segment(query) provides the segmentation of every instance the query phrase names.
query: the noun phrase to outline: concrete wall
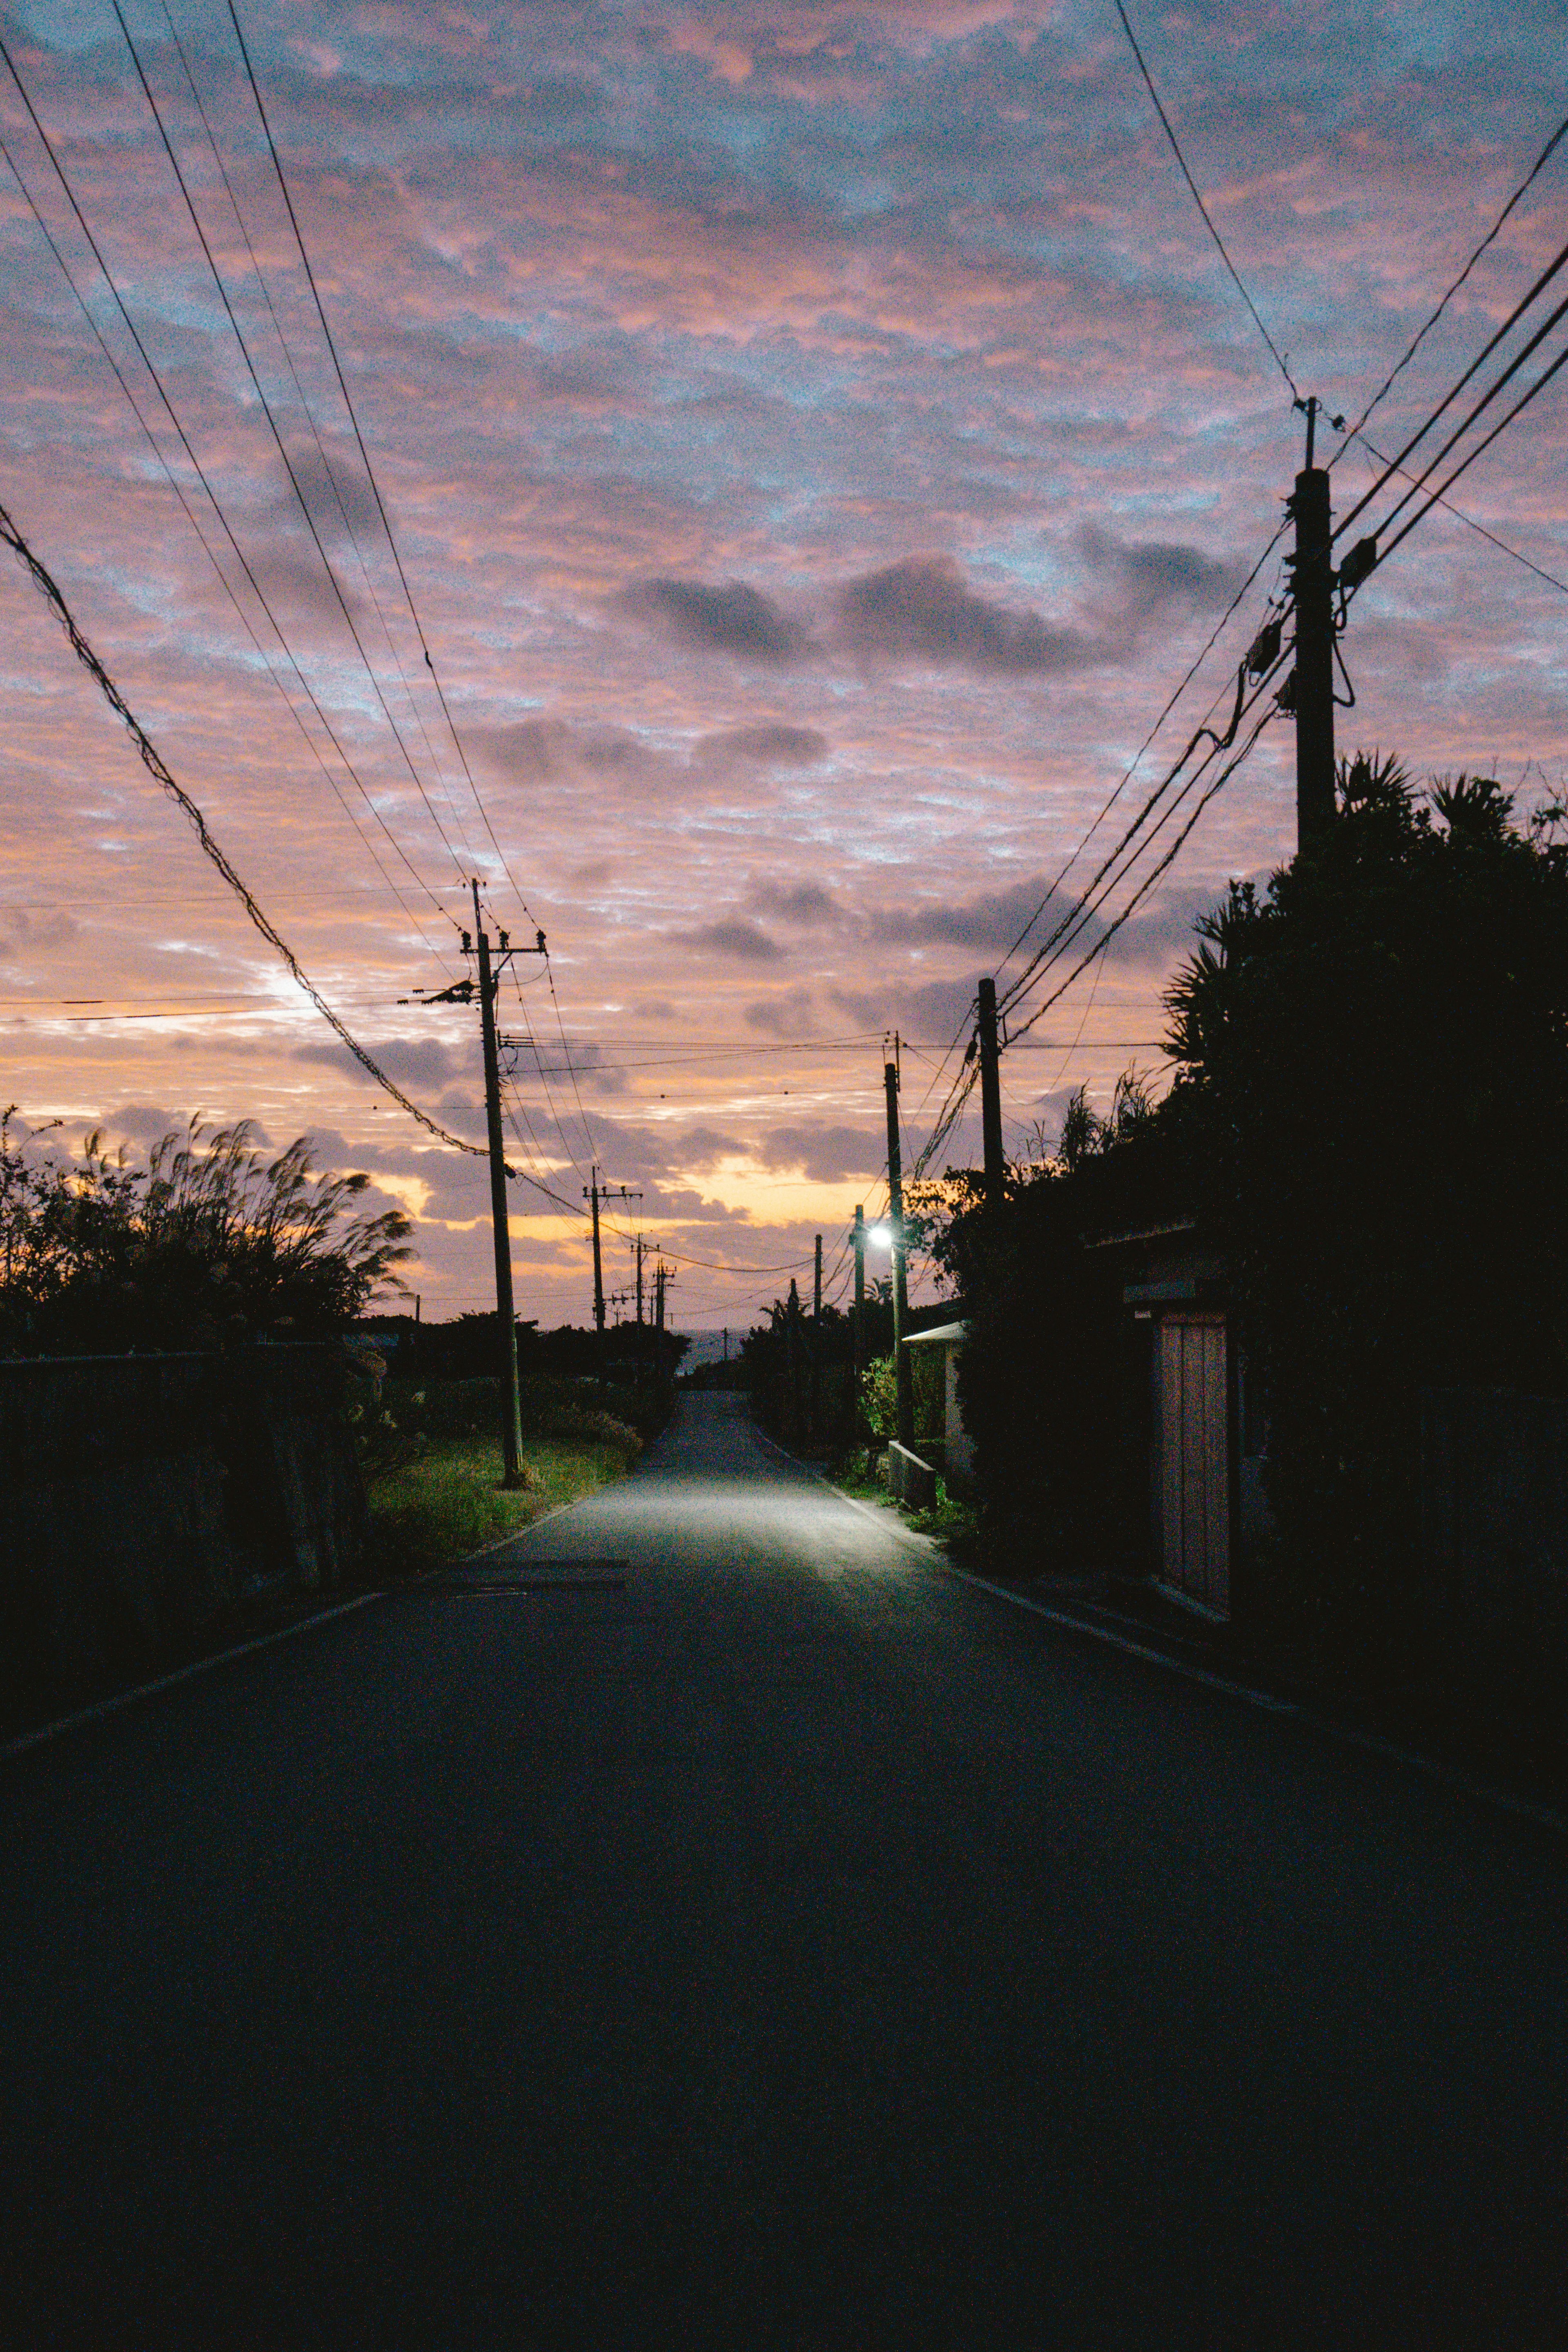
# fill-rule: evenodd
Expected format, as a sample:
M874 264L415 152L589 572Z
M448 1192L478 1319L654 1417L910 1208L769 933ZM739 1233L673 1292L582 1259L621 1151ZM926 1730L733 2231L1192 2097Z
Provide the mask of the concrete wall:
M339 1351L325 1346L254 1346L225 1354L0 1361L0 1505L6 1538L0 1561L0 1691L11 1705L59 1700L154 1668L174 1657L226 1610L257 1592L331 1592L358 1556L366 1526L363 1490L341 1406L344 1371Z
M1568 1400L1544 1399L1496 1391L1429 1391L1422 1398L1421 1538L1428 1633L1451 1678L1507 1695L1561 1703L1568 1695Z

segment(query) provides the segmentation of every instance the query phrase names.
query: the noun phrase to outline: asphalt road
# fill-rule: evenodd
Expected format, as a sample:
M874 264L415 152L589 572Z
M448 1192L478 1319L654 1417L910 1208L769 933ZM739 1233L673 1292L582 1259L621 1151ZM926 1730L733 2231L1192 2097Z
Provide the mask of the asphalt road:
M794 2347L801 2352L994 2352L994 2347L1560 2347L1568 2341L1564 1976L1568 1843L1380 1758L1088 1643L963 1582L760 1444L726 1398L695 1397L639 1475L489 1557L485 1574L624 1575L624 1584L410 1591L174 1688L0 1766L5 1845L0 2041L5 2090L0 2340L5 2347Z

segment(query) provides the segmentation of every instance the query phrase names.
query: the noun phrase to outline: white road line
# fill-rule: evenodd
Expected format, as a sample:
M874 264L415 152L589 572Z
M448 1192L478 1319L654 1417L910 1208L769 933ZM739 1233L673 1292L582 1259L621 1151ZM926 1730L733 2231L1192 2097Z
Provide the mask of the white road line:
M0 1760L16 1756L83 1725L113 1713L132 1704L234 1660L288 1639L386 1596L380 1588L216 1654L187 1664L153 1680L77 1711L0 1746Z
M943 1560L943 1571L1082 1635L1152 1663L1182 1678L1213 1687L1258 1708L1291 1717L1319 1733L1394 1760L1467 1795L1561 1832L1568 1831L1568 1817L1551 1808L1521 1797L1418 1751L1236 1681L1204 1670L1066 1612L1059 1611Z
M837 1487L823 1472L795 1457L759 1430L755 1433L784 1458L804 1469L849 1506L910 1545L939 1555L933 1564L943 1572L1104 1645L1154 1664L1181 1678L1220 1691L1260 1710L1290 1717L1321 1735L1387 1758L1469 1797L1563 1833L1568 1832L1568 1816L1418 1751L1252 1686L1194 1665L1096 1622L1050 1606L960 1568L942 1554L938 1540L893 1521L889 1512L866 1504Z
M58 1719L0 1746L0 1762L74 1729L221 1665L325 1623L388 1595L385 1589L378 1588L295 1622L202 1659ZM574 1503L554 1507L524 1527L453 1564L454 1569L519 1541L540 1527L578 1507ZM406 1579L398 1589L406 1591L436 1575L452 1572L445 1568Z

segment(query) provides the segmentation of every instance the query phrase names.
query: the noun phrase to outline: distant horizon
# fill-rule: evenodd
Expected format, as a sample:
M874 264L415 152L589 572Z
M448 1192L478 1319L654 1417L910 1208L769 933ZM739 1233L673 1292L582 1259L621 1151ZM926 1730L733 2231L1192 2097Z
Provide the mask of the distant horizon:
M1562 118L1561 11L1538 0L1481 16L1402 1L1328 20L1298 4L1131 17L1215 235L1209 234L1111 10L1086 0L642 0L603 13L552 0L488 21L265 0L239 10L282 181L226 14L142 29L92 0L65 16L24 11L16 69L126 307L121 316L16 86L0 71L0 127L20 175L0 193L0 500L47 567L121 693L320 993L410 1100L468 1147L486 1133L472 1007L426 1002L463 976L470 875L518 949L501 999L517 1309L545 1325L591 1320L591 1174L638 1196L605 1206L605 1287L628 1286L635 1216L697 1329L755 1322L825 1237L829 1298L843 1303L851 1213L885 1200L884 1059L898 1032L905 1170L918 1166L958 1079L978 978L1004 975L1004 1142L1016 1157L1050 1139L1077 1086L1102 1105L1130 1065L1164 1085L1163 987L1231 877L1265 877L1294 846L1293 739L1280 718L1207 806L1173 788L1073 930L1077 895L1201 723L1224 733L1242 659L1285 583L1284 504L1305 449L1295 390L1326 404L1318 438L1342 518L1462 373L1562 242L1568 143L1478 252ZM412 1284L433 1318L480 1305L491 1286L487 1168L414 1123L318 1016L152 780L26 577L0 565L8 800L0 908L8 1095L70 1151L92 1128L136 1148L199 1110L373 1178L365 1203L414 1219ZM1443 509L1357 594L1341 647L1357 701L1339 713L1341 749L1396 751L1417 778L1484 768L1531 805L1568 790L1563 378L1467 474ZM966 1102L930 1166L979 1162L977 1119ZM163 143L166 132L238 329L242 352ZM1414 342L1362 438L1349 432Z

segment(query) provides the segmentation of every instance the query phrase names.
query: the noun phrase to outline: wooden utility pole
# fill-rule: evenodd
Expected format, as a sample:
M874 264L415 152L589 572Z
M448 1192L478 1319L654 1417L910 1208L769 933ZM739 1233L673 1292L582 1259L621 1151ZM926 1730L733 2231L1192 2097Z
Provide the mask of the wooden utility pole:
M485 1090L500 1348L503 1485L510 1489L524 1483L521 1459L521 1417L508 1204L500 1097L496 1003L502 972L517 954L546 954L545 933L537 930L535 946L513 949L507 930L499 930L495 957L482 924L479 880L471 881L475 931L461 933L462 953L477 957ZM473 1002L476 982L467 978L434 993L415 991L415 998L426 1005Z
M888 1167L892 1265L893 1349L895 1368L898 1442L906 1448L913 1445L912 1367L903 1343L908 1314L907 1282L898 1098L900 1079L897 1059L884 1063L884 1078L887 1114Z
M601 1201L611 1199L629 1201L642 1198L641 1192L622 1185L618 1187L600 1186L597 1181L597 1168L595 1162L591 1172L591 1185L584 1190L584 1197L591 1200L592 1220L595 1320L597 1336L596 1349L601 1390L607 1386L607 1368L605 1344L605 1298L603 1283L600 1216Z
M853 1375L852 1419L857 1428L860 1402L861 1381L865 1367L864 1323L865 1296L865 1227L863 1203L855 1206L853 1228L854 1273L852 1349Z
M489 940L482 925L478 879L472 885L475 928L473 946L464 935L464 953L477 953L487 1118L497 1304L500 1342L501 1424L504 1487L515 1488L522 1483L520 1396L512 1276L495 1009L501 974L514 954L505 930L499 932L500 958L492 966ZM545 941L541 931L535 951L542 954Z
M984 1204L992 1211L1001 1206L1004 1193L1005 1170L1000 1099L998 1025L995 985L993 977L984 976L978 982L977 1039L982 1102Z
M801 1310L796 1280L792 1276L786 1308L786 1339L790 1391L790 1433L792 1445L799 1445L802 1436L802 1412L799 1353Z
M811 1342L810 1389L810 1417L813 1445L820 1444L821 1436L821 1396L823 1236L819 1232L815 1239L814 1307Z
M1307 417L1306 463L1297 477L1289 508L1295 525L1293 583L1296 611L1296 658L1293 682L1297 745L1298 850L1318 847L1331 829L1336 814L1333 670L1335 633L1332 606L1331 519L1329 473L1314 465L1314 439L1319 404L1315 396L1303 403Z

